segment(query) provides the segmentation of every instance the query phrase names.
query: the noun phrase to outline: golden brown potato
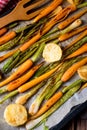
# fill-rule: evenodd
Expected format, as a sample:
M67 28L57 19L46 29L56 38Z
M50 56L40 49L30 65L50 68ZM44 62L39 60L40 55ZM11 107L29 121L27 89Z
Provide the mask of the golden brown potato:
M4 112L4 116L5 120L9 125L14 126L19 126L24 124L27 120L27 113L26 109L23 105L15 104L11 104L7 106Z

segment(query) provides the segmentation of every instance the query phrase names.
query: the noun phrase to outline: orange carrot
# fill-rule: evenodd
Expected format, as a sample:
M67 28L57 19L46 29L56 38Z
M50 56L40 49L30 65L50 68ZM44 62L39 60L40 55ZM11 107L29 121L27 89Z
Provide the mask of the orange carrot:
M66 82L67 81L74 75L78 68L86 64L87 62L87 57L85 57L85 58L78 62L77 62L68 69L63 75L61 79L61 81Z
M72 30L72 31L65 34L62 34L59 38L58 37L59 41L63 41L68 39L77 34L87 29L87 25L81 27L74 29L76 30Z
M37 41L41 38L41 35L39 31L38 34L35 35L35 36L25 43L19 48L21 50L19 51L24 51L25 50Z
M87 8L84 8L84 9L77 13L72 16L70 16L70 17L66 19L58 25L59 30L60 29L63 29L67 26L72 22L80 17L86 13L87 13Z
M33 87L42 81L50 77L61 65L62 64L59 65L48 72L34 79L29 82L28 82L20 87L18 89L19 93L21 93Z
M1 62L13 55L17 50L18 49L15 49L7 53L2 56L0 56L0 62Z
M13 80L18 78L19 77L33 65L33 64L32 60L29 60L29 59L23 63L17 70L6 79L4 81L0 82L0 87L4 86L5 85Z
M43 17L47 15L51 12L56 8L57 8L57 6L61 4L63 0L54 0L50 5L43 10L42 10L40 14L39 12L39 15L34 18L34 22L37 22L38 21Z
M87 52L87 43L82 46L77 50L65 58L65 59L69 59L75 57L84 53Z
M30 118L30 119L34 119L40 116L44 113L57 102L63 95L63 93L61 91L57 93L50 98L40 109L35 115Z
M1 45L7 42L12 39L16 36L16 32L15 31L11 31L13 32L10 32L7 34L1 37L0 38L0 45Z
M73 45L86 36L87 36L87 30L86 30L83 32L77 37L76 38L75 40L71 41L71 43L67 45L64 49L65 50L72 46Z
M10 83L7 85L7 89L8 91L12 91L17 88L21 85L23 84L32 77L35 72L40 68L43 63L42 63L40 64L39 64L30 69L28 72L19 78L15 80L14 80Z
M7 32L7 28L3 28L1 29L0 30L0 36L1 36L5 33Z
M49 30L60 20L66 16L68 16L70 12L72 12L76 10L76 6L74 5L70 5L60 11L57 15L44 26L42 34L44 34Z
M75 5L71 5L65 8L60 12L53 18L43 27L42 32L39 32L32 38L27 42L20 47L20 50L23 51L25 50L37 41L42 37L40 36L42 36L50 30L58 21L59 20L64 17L66 16L64 15L67 15L71 12L75 10L76 10L76 6Z

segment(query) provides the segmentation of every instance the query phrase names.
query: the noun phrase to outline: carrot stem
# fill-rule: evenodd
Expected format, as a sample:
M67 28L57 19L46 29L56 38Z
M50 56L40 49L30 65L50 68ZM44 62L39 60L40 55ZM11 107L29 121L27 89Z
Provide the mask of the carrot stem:
M5 96L0 102L0 104L1 104L8 99L16 95L17 93L18 95L18 90L14 90L16 91L13 91Z
M83 3L78 5L77 8L80 8L87 7L87 2L85 2Z

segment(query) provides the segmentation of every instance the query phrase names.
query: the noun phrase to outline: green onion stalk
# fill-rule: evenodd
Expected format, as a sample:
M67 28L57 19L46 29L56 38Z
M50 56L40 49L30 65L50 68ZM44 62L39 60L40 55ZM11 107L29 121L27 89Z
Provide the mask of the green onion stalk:
M47 42L54 39L57 39L58 38L58 35L63 34L70 31L78 26L77 25L80 25L81 24L81 21L80 22L78 22L78 20L77 20L67 27L68 27L57 34L56 34L54 36L50 37L50 34L49 37L47 36L47 37L44 37L40 41L36 42L37 45L39 43L39 44L43 42ZM23 63L28 58L28 56L26 56L27 58L24 58L24 59L23 58L21 63ZM6 66L8 66L7 69L9 70L9 68L12 68L10 66L8 66L9 60L7 61ZM56 44L58 41L56 40L56 41L54 41ZM17 63L17 60L16 61L15 63ZM76 24L76 23L79 23L79 24ZM12 61L10 62L10 65ZM17 57L16 59L18 59ZM4 71L5 73L6 71ZM19 55L18 55L19 56ZM20 63L19 63L20 64ZM13 66L14 66L14 65ZM4 67L3 67L4 68ZM4 69L5 70L5 69ZM11 69L10 70L11 70Z
M8 59L8 61L6 62L6 64L3 66L3 69L5 73L7 73L7 70L12 70L13 68L17 63L16 61L14 65L12 65L12 68L10 67L12 62L14 61L12 60L16 52L18 54L18 57L20 57L19 55L21 55L22 52L20 50L17 50L10 59ZM32 55L30 54L29 53L32 53L32 51L28 52L28 55L26 55L27 56L20 60L17 66L24 62L27 59ZM42 40L36 43L36 46L37 44L40 45L41 42L41 44L47 41L47 40L50 40L53 39L54 37L50 37L44 40ZM55 36L57 38L57 36ZM25 50L25 52L27 51ZM6 67L4 67L5 65ZM16 58L18 58L16 57ZM9 61L9 60L11 60ZM10 62L10 61L12 61ZM23 52L24 53L24 52ZM19 53L19 54L18 54ZM15 60L15 59L14 59ZM5 69L4 69L5 68ZM10 68L10 69L9 69Z
M85 80L79 79L77 80L68 86L67 86L62 89L62 93L64 94L65 93L72 88L78 85L79 84L81 84L86 81L83 81Z
M17 99L17 100L18 103L21 104L22 103L22 99L24 101L25 100L25 102L28 100L28 98L30 98L31 92L29 92L27 94L25 94ZM7 95L0 101L2 104L4 101L7 100L8 98L13 97L14 95L18 94L18 90L15 90L13 92L11 92ZM7 89L6 86L3 89L0 89L0 94L6 93L8 91ZM37 73L34 78L40 76L41 75L41 73ZM49 65L51 70L53 68L53 64ZM44 81L44 85L48 80ZM48 91L51 88L49 87L49 89L47 90L47 93L48 93ZM53 82L51 81L51 86ZM44 66L48 68L48 66ZM36 89L34 91L39 87L36 87ZM43 68L40 70L45 69ZM48 70L44 71L47 72ZM57 64L56 64L57 67ZM54 65L55 68L55 65ZM51 79L50 79L51 80ZM50 82L50 81L49 81ZM33 90L32 90L33 91ZM29 96L28 95L29 95ZM26 98L27 97L27 98Z
M38 27L39 29L42 24L43 23L47 20L44 18L43 21L41 19L37 24L36 23L34 27L30 28L29 29L30 25L27 26L23 28L17 30L18 35L13 39L3 45L0 46L0 51L3 51L12 49L14 47L24 43L25 42L31 37L35 34L34 33L38 30Z
M60 71L58 72L56 80L54 84L54 87L53 85L51 91L50 89L46 96L45 98L48 99L60 88L63 83L61 80L61 78L66 70L72 65L76 62L82 59L82 57L78 57L76 58L69 60L71 61L66 61L62 66Z
M1 70L5 73L6 73L10 72L15 63L17 63L19 59L19 57L20 51L18 50L8 61L3 67L3 70ZM9 65L9 69L8 67Z
M32 115L36 114L39 109L40 106L44 99L46 94L47 94L47 90L48 92L51 88L51 85L49 85L53 83L52 78L51 79L47 81L47 83L43 89L32 103L29 108L29 114Z
M75 4L75 6L76 4L78 8L78 5L82 3L84 1L82 0L73 0Z
M0 51L8 50L12 48L17 45L22 44L25 42L26 42L27 39L30 39L28 38L34 35L34 32L35 34L38 29L39 27L40 29L40 26L46 23L49 18L49 15L48 18L44 18L42 19L37 23L31 24L23 27L17 30L16 29L17 37L16 35L17 38L15 38L12 40L3 45L0 46ZM26 32L24 31L29 30L26 36L22 36L21 40L19 42L17 39L19 36L17 35L21 33L22 32ZM55 14L55 10L52 15L53 16L55 16L57 14L57 10Z
M17 50L17 52L7 61L7 63L3 66L3 71L4 71L4 73L7 73L11 71L17 63L19 61L19 58L20 58L21 52L20 50ZM36 52L34 53L34 56L33 55L31 59L32 59L32 61L35 61L37 59L37 57L39 57L39 55L37 55L39 53L41 54L43 50L42 48L44 48L43 46L45 46L45 43L44 42L40 45L40 47L38 48L37 52L36 49L35 49ZM33 53L33 50L32 50L33 48L31 49L31 51L29 51L28 53L31 53L27 55L27 60L32 54ZM39 51L41 51L39 52ZM15 56L16 55L16 57ZM25 57L24 57L25 58ZM22 59L23 60L23 59ZM25 60L26 60L26 59Z
M42 82L30 90L28 90L30 91L25 94L20 96L16 99L16 103L20 104L24 104L28 101L26 100L29 100L29 98L31 98L43 85L44 87L45 82L46 81ZM19 91L15 90L9 93L5 96L4 96L2 100L1 98L0 104L1 104L7 100L8 99L13 97L19 93L17 92ZM4 92L4 89L3 90ZM5 90L6 90L6 89L5 88Z
M78 5L77 8L80 8L87 7L87 2L83 2L83 3Z
M58 37L63 34L67 33L78 27L82 24L82 21L79 19L78 19L76 20L67 27L64 29L59 31L58 27L54 28L53 31L51 31L43 36L42 38L44 38L48 36L57 32L58 32L57 36L58 34Z
M20 55L19 62L14 66L17 67L20 65L29 58L31 57L29 56L32 56L38 49L40 45L39 43L36 43L34 44L29 48L25 51L21 52ZM43 43L42 42L42 44L43 44Z
M52 84L54 84L54 80L56 80L56 79L54 79L54 77L53 76L49 78L48 80L45 81L45 83L46 84L45 87L41 93L39 97L41 97L41 100L40 100L41 103L43 100L47 92L48 93L52 86ZM33 77L33 79L41 75L41 74L43 74L41 70L44 70L45 69L45 72L44 73L48 72L49 71L49 68L48 67L50 67L51 70L53 68L57 66L57 63L56 66L54 64L53 65L51 63L52 67L50 65L47 65L41 68L41 70L39 70L39 73L36 73L35 76ZM28 100L28 98L30 98L30 96L27 96L30 95L30 92L27 93L27 94L24 94L23 96L18 97L18 99L16 100L17 103L22 104L26 103L26 101ZM26 97L27 97L27 100L26 100ZM53 65L55 66L53 67ZM45 90L47 91L45 92ZM46 67L47 67L47 68ZM31 78L32 79L32 78ZM47 84L46 83L47 83ZM46 89L47 88L47 89ZM29 94L28 93L29 93ZM22 101L23 101L23 102ZM40 104L39 104L40 105Z
M81 83L79 83L79 84L75 86L69 90L67 90L69 91L65 93L60 100L55 103L48 111L38 118L33 120L29 120L29 121L26 125L26 129L29 130L34 129L32 128L36 128L39 123L42 123L43 120L47 118L54 112L57 110L69 99L80 89L81 85Z
M18 25L20 24L18 22L14 22L6 26L7 29L11 29L17 26Z
M43 49L45 45L45 43L41 44L38 50L36 51L36 53L31 57L31 60L34 64L40 57L42 53ZM6 85L4 89L4 92L7 92L8 91ZM2 94L3 93L3 89L0 89L0 94ZM20 75L21 76L21 75ZM8 77L9 78L9 77ZM3 82L3 81L2 82ZM5 84L4 84L5 85Z
M14 68L19 66L20 65L29 58L37 51L39 47L37 45L35 48L31 47L33 48L29 48L29 49L25 51L25 54L23 51L23 53L18 50L8 61L3 67L3 69L4 73L8 73L9 72ZM15 56L17 53L18 55L15 57ZM8 66L9 66L9 67L8 68Z
M55 63L46 64L40 67L39 71L38 69L37 71L32 78L33 79L40 76L41 75L47 72L56 67L59 63L60 62L53 62Z
M81 24L81 21L80 22L78 22L78 20L77 20L66 28L66 29L63 30L63 31L59 32L59 35L67 32L70 31L78 26L77 25L80 25ZM58 38L58 34L55 34L54 36L51 37L50 34L49 37L48 36L44 38L44 37L40 41L36 42L37 45L38 43L40 44L40 43L42 43L42 42L47 42L54 39L57 39ZM19 57L19 54L18 57L17 56L14 62L15 64L11 65L12 60L11 61L10 63L8 59L7 63L5 64L5 66L8 66L7 68L7 70L11 70L11 67L10 66L12 66L13 67L17 62L20 59L18 58ZM26 58L24 57L24 59L23 58L21 63L23 63L27 58L30 58L27 55ZM5 69L3 69L4 70L4 72L8 72L8 71L5 71ZM57 40L53 42L57 43ZM13 59L14 56L11 59ZM3 68L5 68L4 66ZM80 23L78 24L78 23ZM77 23L77 24L76 23ZM18 51L19 51L19 50ZM15 55L15 54L14 55ZM30 55L29 55L30 56ZM9 64L8 64L9 63ZM20 63L19 63L20 64ZM9 65L10 65L10 66ZM10 68L10 69L9 68Z
M63 34L70 31L75 28L81 24L81 21L79 20L77 20L74 22L65 29L60 32L57 34L51 37L46 36L42 37L43 38L39 41L40 43L46 41L44 42L48 42L50 40L57 39L58 35ZM35 29L36 31L36 27L34 27ZM79 21L79 22L78 23L78 21ZM49 34L49 36L50 36L50 35ZM14 43L15 43L15 42L14 41ZM12 47L12 44L11 45ZM4 46L4 48L5 48L5 47Z
M22 63L32 56L38 49L38 47L35 47L35 48L26 52L22 55L22 54L21 52L20 57L18 63L16 63L16 65L11 68L15 67L15 68L22 64Z

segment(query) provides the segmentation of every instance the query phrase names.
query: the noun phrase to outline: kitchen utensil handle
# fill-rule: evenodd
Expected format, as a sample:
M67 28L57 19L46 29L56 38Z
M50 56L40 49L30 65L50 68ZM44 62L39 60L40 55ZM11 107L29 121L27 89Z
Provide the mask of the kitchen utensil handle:
M7 15L0 18L0 28L1 28L11 23L12 22L16 21L17 17L16 19L15 11L10 12L12 13L7 14Z

